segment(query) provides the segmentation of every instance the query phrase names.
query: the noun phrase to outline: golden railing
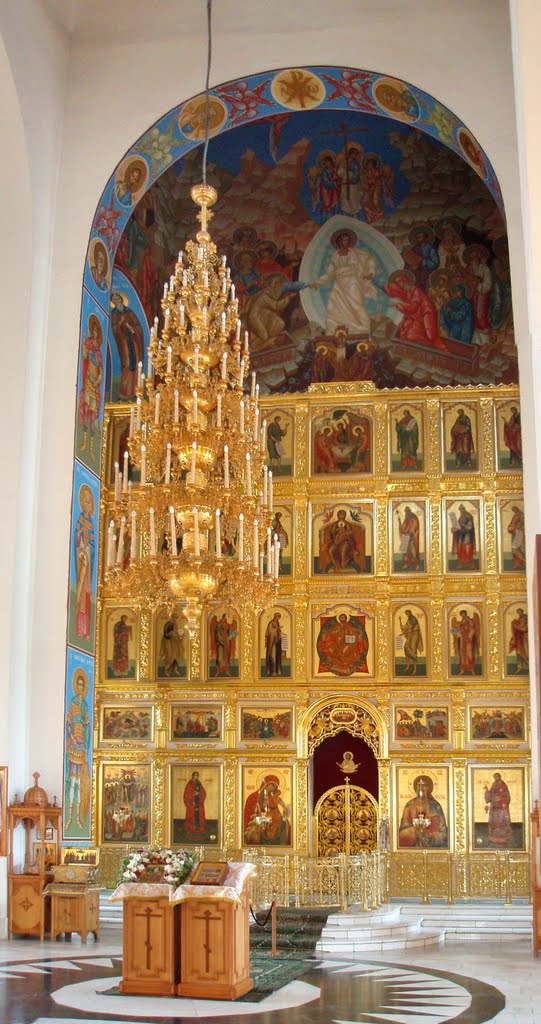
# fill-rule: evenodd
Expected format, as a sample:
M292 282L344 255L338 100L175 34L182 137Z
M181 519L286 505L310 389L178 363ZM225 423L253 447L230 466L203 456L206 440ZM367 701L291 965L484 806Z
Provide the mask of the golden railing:
M348 857L344 854L320 858L272 853L265 847L249 848L242 851L201 847L196 851L202 859L248 861L256 865L257 873L251 884L251 900L254 907L270 906L274 899L278 906L290 906L292 902L298 907L321 906L345 908L354 905L364 911L375 909L391 898L416 898L425 903L433 899L445 899L449 903L459 900L499 899L510 905L514 899L532 899L531 863L529 854L510 851L491 851L471 853L454 853L430 850L385 853L377 851L365 852ZM120 862L126 851L114 850L116 857L101 857L99 883L109 889L115 886Z

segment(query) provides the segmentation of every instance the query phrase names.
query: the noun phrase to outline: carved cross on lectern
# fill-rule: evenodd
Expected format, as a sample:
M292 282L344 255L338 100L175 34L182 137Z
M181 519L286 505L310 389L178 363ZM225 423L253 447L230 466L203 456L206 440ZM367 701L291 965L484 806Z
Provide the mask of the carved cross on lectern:
M205 920L205 941L203 947L205 951L205 973L209 974L210 968L210 956L212 952L210 944L210 924L211 920L219 921L222 919L218 916L213 916L211 910L205 910L202 915L196 919L194 915L194 920Z
M152 907L147 907L144 911L145 912L134 915L137 917L146 918L146 938L144 943L146 950L146 969L150 971L151 965L151 953L153 949L151 941L151 918L155 918L159 919L160 915L152 913Z

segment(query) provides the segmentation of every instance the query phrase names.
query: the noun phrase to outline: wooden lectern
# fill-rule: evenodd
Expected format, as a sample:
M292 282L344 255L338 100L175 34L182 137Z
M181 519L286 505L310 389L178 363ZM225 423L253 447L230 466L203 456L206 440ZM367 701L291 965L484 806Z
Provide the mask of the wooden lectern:
M249 944L249 906L248 889L244 888L240 896L240 903L218 897L197 897L183 901L181 905L181 980L177 990L179 995L203 998L234 999L251 990L254 985L250 977Z
M153 889L163 890L162 894L137 896L137 890L141 890L144 886L134 884L124 887L136 891L125 895L123 899L123 957L122 980L119 985L120 992L131 994L176 995L179 976L178 956L176 946L179 927L180 909L170 902L171 887L167 885L153 885Z

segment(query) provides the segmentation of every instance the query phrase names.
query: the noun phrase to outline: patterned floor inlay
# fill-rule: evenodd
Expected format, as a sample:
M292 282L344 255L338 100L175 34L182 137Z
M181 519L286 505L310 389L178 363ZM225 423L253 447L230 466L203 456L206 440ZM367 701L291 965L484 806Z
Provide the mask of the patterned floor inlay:
M132 1021L172 1024L198 1019L208 1022L228 1018L254 1024L265 1014L265 1024L272 1018L272 1024L432 1024L479 1024L492 1020L505 1006L505 996L493 986L475 979L430 968L374 961L330 960L318 961L309 974L290 983L259 1003L105 995L120 980L121 962L116 956L86 957L82 954L63 959L51 956L36 957L30 962L5 961L0 967L0 984L5 993L0 1005L0 1024L33 1024L85 1020L88 1024L107 1021L111 1024Z

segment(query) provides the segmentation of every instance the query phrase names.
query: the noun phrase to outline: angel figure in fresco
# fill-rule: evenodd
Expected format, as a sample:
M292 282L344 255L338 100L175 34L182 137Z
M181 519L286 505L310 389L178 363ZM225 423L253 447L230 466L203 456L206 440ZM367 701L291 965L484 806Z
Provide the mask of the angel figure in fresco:
M522 467L522 449L521 420L520 413L517 407L513 406L510 411L509 421L504 421L504 441L509 453L509 466Z
M394 185L392 168L388 165L383 163L377 153L366 153L362 160L361 188L362 192L362 204L365 218L368 223L372 223L384 217L384 202L390 207L394 206L393 192Z
M137 386L138 363L143 360L144 348L143 330L140 322L134 311L130 309L127 298L120 291L113 291L111 297L111 327L117 347L120 359L121 372L118 396L119 400L126 401L134 400Z
M238 628L237 621L233 618L231 622L228 621L225 610L220 617L214 615L210 622L211 656L215 664L213 675L216 677L221 676L230 676L237 673L233 671L233 663L236 653L236 639L238 635Z
M515 674L523 674L528 672L529 664L528 618L523 608L517 608L516 613L516 618L511 621L511 635L509 643L509 653L514 653L516 657L516 665Z
M82 384L79 402L79 419L82 429L82 438L78 450L85 451L87 443L89 437L90 457L94 462L94 437L100 409L101 383L103 376L103 363L101 349L103 335L101 325L95 314L91 314L88 321L88 335L82 342Z
M319 552L318 571L322 573L364 573L366 569L366 531L357 513L350 510L351 522L347 518L347 511L339 508L335 520L322 527L319 532Z
M308 169L308 179L311 195L313 210L319 212L320 223L325 223L328 219L339 212L342 182L334 153L329 150L323 150L318 156L316 165Z
M458 618L454 615L451 620L451 634L453 642L453 654L458 663L458 675L475 675L476 669L476 663L480 650L481 622L479 613L475 611L470 617L466 609L461 609Z
M91 601L92 577L95 552L95 538L93 517L94 511L94 498L92 492L87 484L83 484L79 492L80 512L75 525L76 586L76 615L75 632L76 636L89 640L91 627Z
M316 647L319 659L319 672L331 672L337 675L346 677L356 673L368 673L367 657L369 648L369 641L365 626L365 616L349 616L345 613L341 613L337 616L322 617L320 630L316 642Z

